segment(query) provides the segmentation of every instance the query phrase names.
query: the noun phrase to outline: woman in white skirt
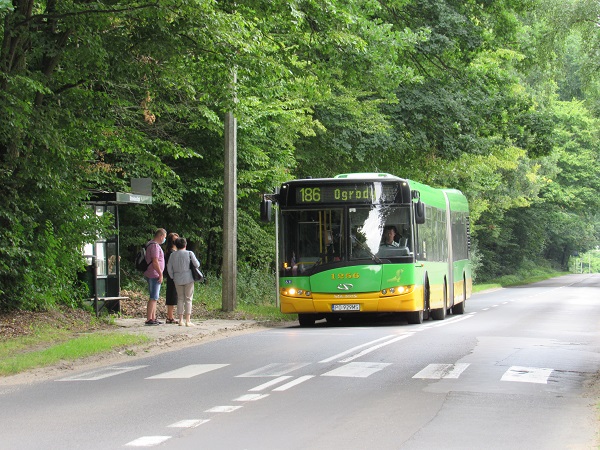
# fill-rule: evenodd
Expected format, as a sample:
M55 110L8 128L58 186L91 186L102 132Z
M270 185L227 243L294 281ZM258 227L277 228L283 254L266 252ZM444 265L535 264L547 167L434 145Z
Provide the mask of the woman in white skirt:
M167 266L168 275L173 279L177 292L177 313L179 317L179 326L183 326L184 313L186 326L194 326L190 319L192 306L192 300L194 292L194 281L190 266L190 260L194 267L199 267L200 264L194 253L186 250L187 240L181 236L174 242L178 250L172 254L171 253Z

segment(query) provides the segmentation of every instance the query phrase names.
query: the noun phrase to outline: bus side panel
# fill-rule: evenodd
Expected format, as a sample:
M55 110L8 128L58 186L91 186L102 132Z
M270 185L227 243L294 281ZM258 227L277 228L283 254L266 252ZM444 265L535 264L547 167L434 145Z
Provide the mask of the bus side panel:
M459 303L471 296L472 286L472 280L470 266L470 262L467 260L463 260L454 262L454 304ZM466 288L466 293L464 292Z
M446 296L449 288L448 285L448 264L444 262L425 262L424 265L429 280L430 292L430 309L438 309L444 307L444 287L446 288Z

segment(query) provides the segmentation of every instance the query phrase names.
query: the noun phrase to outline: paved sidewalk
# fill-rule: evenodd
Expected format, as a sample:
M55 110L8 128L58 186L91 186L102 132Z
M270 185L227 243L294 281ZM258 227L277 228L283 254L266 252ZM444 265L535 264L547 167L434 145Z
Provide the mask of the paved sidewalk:
M154 339L166 339L180 337L202 338L208 336L226 335L232 332L244 330L260 326L259 322L252 320L233 320L217 319L197 320L192 322L196 325L190 327L164 323L159 325L149 326L145 325L145 319L139 318L117 318L114 323L125 332L133 334L142 334ZM164 322L164 318L159 321Z

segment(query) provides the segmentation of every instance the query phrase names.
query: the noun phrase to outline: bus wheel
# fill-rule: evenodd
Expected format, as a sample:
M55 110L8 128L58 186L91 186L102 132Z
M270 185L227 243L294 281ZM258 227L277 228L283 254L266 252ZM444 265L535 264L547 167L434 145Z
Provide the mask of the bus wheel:
M335 325L339 324L342 318L340 316L333 314L327 314L325 317L325 319L328 325Z
M466 304L466 281L463 280L463 297L462 302L459 303L454 305L452 309L453 314L460 315L464 313Z
M447 308L447 289L446 282L444 282L443 303L443 304L442 308L431 310L431 317L435 320L444 320L446 316Z
M421 311L415 311L406 313L407 321L410 324L423 324L424 314L423 310L419 310Z
M315 315L311 314L298 314L298 318L300 326L303 327L311 327L315 325L316 318Z

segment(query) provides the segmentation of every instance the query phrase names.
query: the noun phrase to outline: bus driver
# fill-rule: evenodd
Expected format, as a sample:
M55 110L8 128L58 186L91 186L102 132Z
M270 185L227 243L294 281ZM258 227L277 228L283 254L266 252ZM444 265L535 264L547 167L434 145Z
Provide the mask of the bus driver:
M397 228L393 225L389 225L384 227L382 243L379 245L382 247L392 247L396 248L400 247L399 243L395 240L397 233Z

